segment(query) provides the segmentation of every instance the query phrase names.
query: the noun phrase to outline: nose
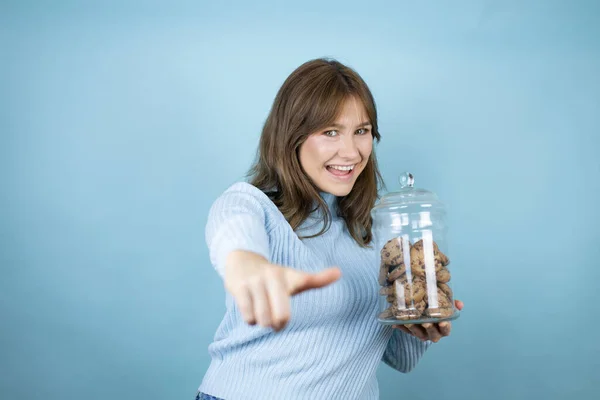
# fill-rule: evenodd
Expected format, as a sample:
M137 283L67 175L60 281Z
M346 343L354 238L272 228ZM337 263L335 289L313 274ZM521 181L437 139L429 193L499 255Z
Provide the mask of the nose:
M340 142L340 147L338 151L339 156L348 159L356 160L360 155L356 142L356 136L352 134L350 135L343 135L342 139Z

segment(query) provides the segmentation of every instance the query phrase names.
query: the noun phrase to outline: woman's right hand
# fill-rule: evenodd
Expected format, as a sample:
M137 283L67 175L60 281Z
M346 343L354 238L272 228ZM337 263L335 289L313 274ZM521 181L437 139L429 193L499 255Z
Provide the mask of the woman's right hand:
M271 327L276 331L282 330L290 319L290 300L291 296L310 289L320 288L328 285L339 279L341 275L339 268L329 268L317 273L312 274L268 262L265 258L255 253L247 251L233 251L227 256L224 281L225 287L233 296L245 321L251 325L258 324L264 327Z

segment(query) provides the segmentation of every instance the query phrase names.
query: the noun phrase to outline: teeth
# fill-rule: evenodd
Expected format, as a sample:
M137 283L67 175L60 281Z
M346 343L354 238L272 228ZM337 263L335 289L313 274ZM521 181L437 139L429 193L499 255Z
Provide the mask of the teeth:
M335 169L343 171L349 171L353 169L354 167L354 165L350 166L339 166L331 165L328 167Z

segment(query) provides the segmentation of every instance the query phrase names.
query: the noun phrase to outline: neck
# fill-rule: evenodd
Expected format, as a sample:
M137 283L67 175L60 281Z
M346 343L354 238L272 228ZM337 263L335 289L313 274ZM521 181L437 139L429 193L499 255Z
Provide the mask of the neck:
M324 202L331 216L332 220L335 220L339 218L338 215L337 196L333 194L327 192L319 191L319 195ZM314 212L311 216L312 218L323 219L323 211L318 209L318 210ZM315 204L316 207L316 201Z
M299 228L299 232L304 235L308 235L315 234L322 229L324 220L324 211L319 208L309 215L307 219L303 222ZM337 196L330 193L319 191L319 195L325 203L331 217L331 223L337 220L340 218L337 213ZM317 205L316 201L313 203L315 208Z
M333 213L334 213L337 207L337 196L327 192L321 192L320 190L319 194L321 197L325 202L329 210Z

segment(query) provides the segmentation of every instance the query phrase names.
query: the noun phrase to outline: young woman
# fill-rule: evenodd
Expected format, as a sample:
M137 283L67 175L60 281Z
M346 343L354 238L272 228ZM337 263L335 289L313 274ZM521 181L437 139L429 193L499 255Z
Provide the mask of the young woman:
M378 399L376 369L381 361L401 372L411 372L431 344L450 334L450 322L407 326L383 326L378 321L378 253L372 246L372 223L370 215L382 183L373 146L380 139L375 102L367 85L354 70L334 60L316 59L301 65L285 81L277 95L262 132L257 161L249 173L250 182L238 182L227 189L212 205L206 229L206 238L212 263L225 282L227 311L209 349L212 361L197 394L197 399ZM462 302L456 301L457 308L462 309Z

